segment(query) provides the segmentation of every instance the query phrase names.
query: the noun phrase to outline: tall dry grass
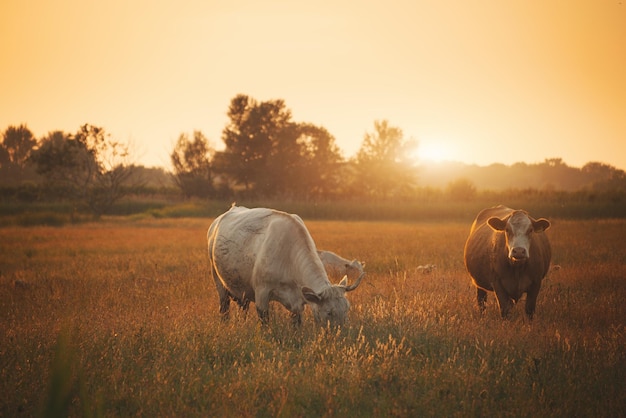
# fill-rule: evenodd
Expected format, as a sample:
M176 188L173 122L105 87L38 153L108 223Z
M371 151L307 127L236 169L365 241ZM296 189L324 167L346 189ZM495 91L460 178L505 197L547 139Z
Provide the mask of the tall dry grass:
M0 228L0 394L0 416L60 415L133 416L626 416L626 265L622 236L626 222L607 220L579 222L555 220L549 234L554 248L554 262L563 268L550 273L539 296L536 318L532 324L525 319L522 306L515 307L509 321L501 320L492 295L484 317L475 308L475 293L463 268L462 251L469 225L461 223L329 222L305 221L319 248L364 261L368 275L360 287L348 295L352 305L349 325L340 330L317 329L308 311L301 329L292 328L285 308L273 305L269 328L260 327L253 308L247 316L235 309L229 322L220 322L217 295L208 274L204 235L211 220L168 220L113 221L60 228ZM416 266L435 263L434 272L423 275Z

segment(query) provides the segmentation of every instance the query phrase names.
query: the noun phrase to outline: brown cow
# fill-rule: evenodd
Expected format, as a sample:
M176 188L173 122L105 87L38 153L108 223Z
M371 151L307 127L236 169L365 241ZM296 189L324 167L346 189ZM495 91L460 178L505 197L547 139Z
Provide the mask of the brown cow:
M479 309L484 313L487 291L494 291L499 305L502 318L507 316L514 303L518 301L523 293L527 294L525 310L530 320L533 316L542 280L550 268L551 250L548 239L544 231L550 227L550 222L543 218L535 220L525 210L514 210L502 205L482 210L476 217L465 245L464 254L465 265L477 289L477 298Z

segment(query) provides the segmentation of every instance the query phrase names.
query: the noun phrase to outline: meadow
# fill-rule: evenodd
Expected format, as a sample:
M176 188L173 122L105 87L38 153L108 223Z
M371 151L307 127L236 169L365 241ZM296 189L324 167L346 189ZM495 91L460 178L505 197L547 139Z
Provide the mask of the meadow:
M341 329L317 328L308 309L301 328L294 328L284 307L273 304L268 328L260 326L254 308L246 315L233 307L229 322L220 321L217 295L208 270L205 233L212 219L192 218L165 219L120 217L61 227L3 226L0 233L0 416L312 416L535 416L626 416L626 247L623 240L626 220L553 220L549 235L553 248L553 263L561 267L546 276L532 324L524 317L523 306L516 306L508 320L501 320L493 294L489 298L485 315L478 314L474 291L463 265L463 246L472 221L419 222L327 221L304 219L318 247L364 261L368 273L361 286L347 296L351 303L349 324ZM437 269L424 275L417 266L434 263Z

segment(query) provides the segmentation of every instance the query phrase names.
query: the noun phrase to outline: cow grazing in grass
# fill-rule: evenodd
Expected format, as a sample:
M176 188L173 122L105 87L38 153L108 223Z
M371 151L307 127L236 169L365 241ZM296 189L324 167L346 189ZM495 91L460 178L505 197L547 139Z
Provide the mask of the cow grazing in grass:
M322 262L327 274L330 279L339 279L345 276L352 280L357 279L364 274L364 264L356 260L348 260L330 251L317 250L317 253Z
M348 285L345 277L337 286L330 283L313 241L301 218L296 215L265 208L251 209L233 206L230 210L216 218L208 230L208 248L211 272L216 285L220 301L220 312L227 316L231 298L236 300L245 310L253 300L262 323L268 323L270 301L278 301L291 312L295 323L300 323L305 304L309 304L318 323L323 324L340 325L346 322L349 306L345 293L354 290L360 283L362 276L352 285Z
M544 277L550 268L551 254L550 244L544 231L550 227L550 222L545 219L534 219L525 211L512 209L502 206L482 210L476 217L465 245L464 254L465 265L477 289L477 299L480 310L484 311L488 291L495 292L502 317L506 317L514 304L526 293L525 312L531 320L535 311L537 297Z

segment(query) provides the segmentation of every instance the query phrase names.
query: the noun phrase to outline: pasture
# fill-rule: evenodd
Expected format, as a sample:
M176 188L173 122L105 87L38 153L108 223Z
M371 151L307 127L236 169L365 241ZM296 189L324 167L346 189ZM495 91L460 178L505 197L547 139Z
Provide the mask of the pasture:
M489 295L486 314L481 317L476 306L475 291L463 266L463 247L471 222L359 222L309 221L304 220L319 248L364 261L368 274L359 288L347 295L351 305L349 325L339 330L316 328L308 309L300 329L292 328L286 309L274 303L268 328L260 327L254 308L246 316L233 306L229 322L220 321L217 295L207 266L206 231L211 219L115 219L66 227L0 227L0 416L62 415L70 416L478 416L626 416L626 247L624 243L625 220L553 221L548 233L553 247L553 263L562 267L548 274L539 297L534 322L527 322L521 305L515 306L509 320L501 320L493 294ZM437 265L429 274L417 269L426 263Z

